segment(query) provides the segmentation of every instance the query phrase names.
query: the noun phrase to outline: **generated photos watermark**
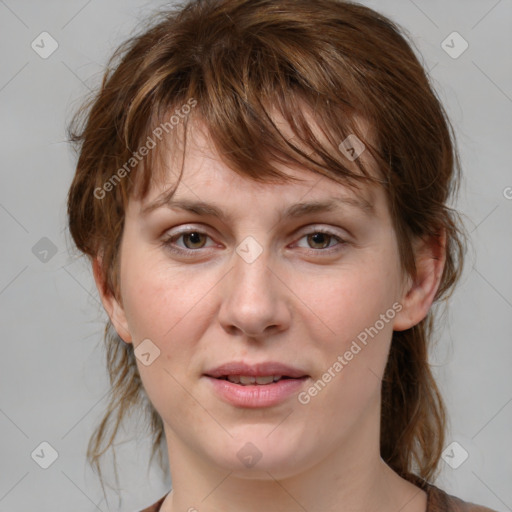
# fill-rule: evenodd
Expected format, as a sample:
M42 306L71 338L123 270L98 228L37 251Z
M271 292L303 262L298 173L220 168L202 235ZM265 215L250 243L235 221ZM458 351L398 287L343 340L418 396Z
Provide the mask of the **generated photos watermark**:
M380 315L379 319L371 326L366 328L357 335L356 339L353 340L349 349L342 355L338 355L337 359L333 363L322 375L319 379L306 390L298 394L298 401L303 405L308 404L312 398L318 395L343 369L358 354L367 346L368 342L376 336L403 308L402 304L395 302L385 313Z
M175 114L170 116L169 120L162 123L153 130L151 135L147 137L146 142L135 151L125 164L116 171L101 187L97 187L94 191L94 196L98 199L103 199L107 193L113 190L123 178L127 176L143 159L148 153L156 147L157 141L161 141L163 136L173 130L182 120L186 118L191 111L197 104L197 100L191 98L179 108L175 109Z

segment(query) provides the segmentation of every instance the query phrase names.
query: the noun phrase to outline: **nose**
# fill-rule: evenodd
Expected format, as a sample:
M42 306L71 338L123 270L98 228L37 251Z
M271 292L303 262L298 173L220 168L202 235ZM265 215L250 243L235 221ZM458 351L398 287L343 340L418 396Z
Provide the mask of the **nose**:
M219 313L219 320L223 328L230 334L234 335L241 334L253 338L260 338L281 332L289 328L291 319L290 304L289 300L291 293L283 283L277 271L269 267L268 251L264 250L256 260L250 263L246 261L235 252L234 257L234 266L223 281L223 298Z

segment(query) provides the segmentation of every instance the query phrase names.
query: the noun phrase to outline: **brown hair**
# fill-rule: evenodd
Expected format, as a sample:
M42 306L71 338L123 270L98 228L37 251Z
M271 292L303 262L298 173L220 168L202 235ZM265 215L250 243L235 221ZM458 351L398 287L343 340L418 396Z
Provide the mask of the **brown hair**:
M118 297L118 256L128 198L145 196L155 175L157 151L150 150L140 162L133 155L140 146L155 140L158 126L171 133L170 112L176 111L184 128L193 117L204 123L220 155L234 172L259 181L285 179L271 162L294 164L354 187L361 181L379 182L385 189L399 245L403 271L415 275L413 240L446 232L446 262L436 300L447 297L461 273L464 250L464 233L457 214L448 205L459 184L460 164L452 127L428 77L404 34L393 22L369 8L350 2L331 0L196 0L159 14L141 34L128 40L113 55L99 91L77 114L68 131L80 154L68 199L69 228L76 246L92 260L100 254L106 290ZM428 363L427 346L432 337L433 312L411 329L394 333L382 385L381 457L399 475L410 480L434 478L443 447L446 421L444 405ZM100 458L111 446L121 423L131 408L145 403L154 439L150 463L159 447L162 461L163 424L160 417L147 398L138 373L132 344L123 343L108 321L105 333L108 369L112 386L108 411L90 439L87 456L101 474ZM350 171L339 144L353 133L364 143L378 165L379 177L372 176L359 158L355 162L361 172ZM270 108L276 109L291 126L297 145L285 137L272 120ZM353 122L355 113L371 123L372 141ZM316 138L304 114L312 111L315 123L322 127L326 140ZM106 432L113 419L115 423L109 439Z

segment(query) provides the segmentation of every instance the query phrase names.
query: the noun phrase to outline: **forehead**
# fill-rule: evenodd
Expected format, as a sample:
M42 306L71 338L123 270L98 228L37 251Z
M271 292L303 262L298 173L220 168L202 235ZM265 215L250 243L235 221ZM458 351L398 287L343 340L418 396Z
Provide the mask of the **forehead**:
M344 199L347 204L371 213L376 200L376 187L361 181L356 187L340 180L336 181L304 167L273 162L272 165L291 180L281 180L270 177L266 182L256 181L249 176L232 170L217 151L211 134L204 122L197 118L190 121L186 130L186 144L184 144L183 130L174 134L171 140L164 140L159 155L155 176L148 192L141 202L140 209L145 213L168 203L171 198L175 200L184 199L189 202L204 203L206 199L215 199L217 203L226 205L250 198L264 198L278 202L297 203L304 198L311 202L335 196ZM306 149L282 116L274 110L273 121L285 139L302 150ZM323 144L328 143L325 133L314 120L313 115L305 109L305 114L315 135ZM370 131L370 125L360 116L354 116L354 122L363 136L367 137ZM359 157L372 174L378 174L369 154L363 150ZM344 165L356 174L360 174L358 166L347 158Z
M311 171L282 169L287 175L302 180L298 182L260 183L239 175L228 168L217 158L200 150L192 151L181 181L172 194L162 193L158 194L158 189L153 190L138 210L142 218L148 217L156 210L171 210L176 213L187 212L200 216L220 219L222 223L232 223L243 217L255 219L273 218L273 222L280 222L285 219L301 218L308 215L332 212L367 220L380 216L387 217L386 205L383 195L373 188L366 187L358 190L354 190Z

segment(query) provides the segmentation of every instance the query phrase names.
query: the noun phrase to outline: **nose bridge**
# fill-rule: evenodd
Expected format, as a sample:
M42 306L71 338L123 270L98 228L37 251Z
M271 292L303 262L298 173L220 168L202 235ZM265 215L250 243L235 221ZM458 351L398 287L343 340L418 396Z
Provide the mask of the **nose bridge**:
M271 273L268 267L269 261L269 250L263 251L262 249L260 255L254 248L250 248L246 253L241 255L244 249L244 247L241 243L234 258L233 283L235 292L245 295L261 294L261 292L270 292L270 282ZM248 245L245 245L246 250Z
M289 317L281 288L278 281L269 267L271 263L271 256L270 251L262 246L251 237L247 237L237 248L233 258L233 266L227 277L225 292L220 312L220 321L226 329L232 330L236 328L248 335L255 336L263 334L270 327L282 329L287 323Z
M246 242L242 242L237 248L233 263L234 267L231 278L231 297L235 299L237 303L246 308L252 304L252 310L261 309L265 303L272 302L274 298L273 293L272 274L268 267L270 256L269 251L251 241Z

